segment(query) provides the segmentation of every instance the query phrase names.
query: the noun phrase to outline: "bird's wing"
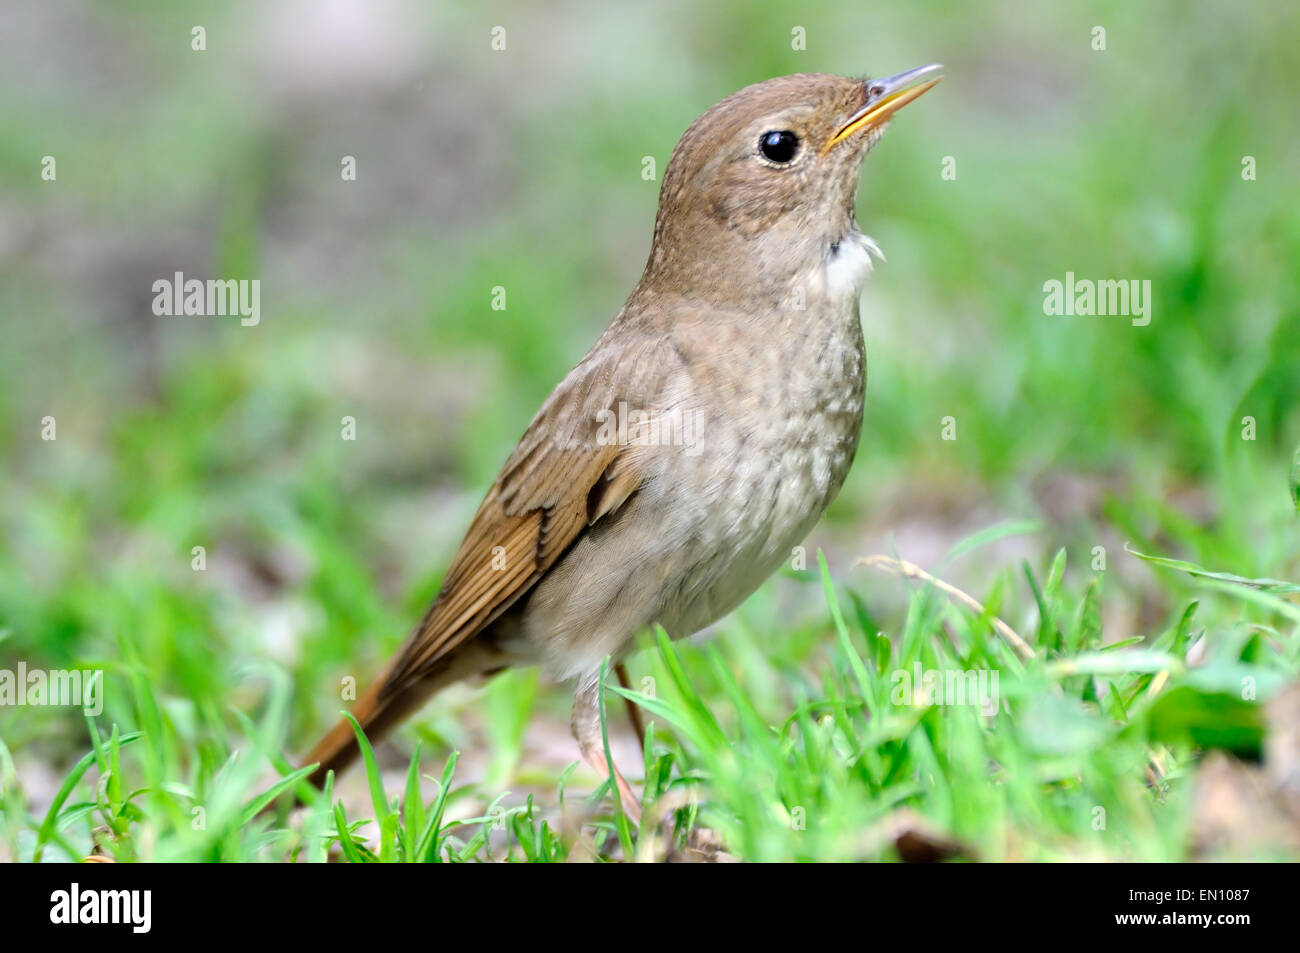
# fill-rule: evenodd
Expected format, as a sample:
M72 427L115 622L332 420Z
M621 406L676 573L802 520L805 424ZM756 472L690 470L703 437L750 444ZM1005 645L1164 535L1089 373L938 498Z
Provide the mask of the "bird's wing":
M482 503L450 565L439 594L389 669L380 697L390 696L420 681L455 650L494 621L535 585L588 527L615 512L641 485L644 467L641 446L611 438L610 415L653 409L677 355L664 339L646 337L602 347L599 343L556 389L537 414Z

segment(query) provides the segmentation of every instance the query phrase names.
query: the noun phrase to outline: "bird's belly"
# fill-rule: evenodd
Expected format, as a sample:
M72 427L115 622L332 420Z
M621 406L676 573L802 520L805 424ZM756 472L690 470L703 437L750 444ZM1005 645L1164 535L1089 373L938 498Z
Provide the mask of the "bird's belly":
M865 365L855 298L851 313L830 322L792 358L758 347L727 362L732 376L686 394L692 407L702 414L693 444L654 447L644 482L621 509L595 523L539 583L520 613L524 638L554 673L565 678L598 669L602 658L624 654L642 629L659 623L675 638L690 635L731 611L794 554L844 482L856 451L862 422Z
M666 607L661 622L674 636L687 635L706 626L732 610L783 564L789 562L841 487L853 461L862 423L862 390L860 372L834 386L816 389L815 399L801 406L796 401L772 408L781 425L763 440L751 433L733 455L735 464L727 468L708 517L701 520L692 572L682 575L679 598Z

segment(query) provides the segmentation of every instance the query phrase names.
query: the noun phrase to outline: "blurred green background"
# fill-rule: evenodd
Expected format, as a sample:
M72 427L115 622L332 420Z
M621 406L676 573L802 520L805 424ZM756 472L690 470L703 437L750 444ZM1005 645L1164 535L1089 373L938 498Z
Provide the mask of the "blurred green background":
M978 593L1001 563L1069 549L1072 573L1086 574L1093 546L1107 547L1106 637L1126 638L1180 610L1174 592L1121 550L1124 543L1251 575L1298 578L1300 546L1288 472L1300 435L1300 150L1296 122L1300 8L1292 3L663 3L634 5L416 2L0 3L0 656L52 668L84 663L151 680L170 719L218 733L233 708L256 709L266 662L287 668L296 686L289 748L299 750L336 710L338 677L373 673L429 600L478 500L540 401L601 331L641 273L659 189L640 175L645 155L662 171L679 134L707 106L745 84L799 70L876 76L935 61L946 64L946 82L900 117L864 168L858 219L888 254L862 296L870 375L863 447L845 490L808 544L887 618L898 588L850 568L852 557L886 550L931 567L957 539L1002 520L1040 520L1039 534L1007 540L947 578ZM63 711L6 711L0 730L36 800L86 747L84 723ZM261 322L153 315L151 283L174 274L261 280ZM1151 280L1152 322L1043 314L1043 282L1077 277ZM815 590L778 578L758 598L792 622L825 611ZM471 746L478 728L434 705L431 729L444 742ZM108 716L129 726L140 716L110 692ZM562 740L567 702L559 691L548 706ZM191 570L192 547L206 547L207 571ZM340 439L342 417L356 418L356 442ZM940 439L946 415L957 418L957 440ZM57 441L40 439L45 416L56 418ZM41 180L45 155L56 157L57 180ZM191 49L193 26L205 27L206 51ZM493 287L506 288L507 309L491 309ZM493 27L505 26L506 50L491 49ZM513 676L511 693L533 691L529 676ZM347 155L356 157L356 181L339 175Z

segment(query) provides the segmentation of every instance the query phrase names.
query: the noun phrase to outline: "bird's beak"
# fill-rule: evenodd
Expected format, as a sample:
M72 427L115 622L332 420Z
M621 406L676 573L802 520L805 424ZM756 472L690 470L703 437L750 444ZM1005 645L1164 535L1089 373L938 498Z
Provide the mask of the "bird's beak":
M867 100L826 143L822 150L822 154L860 130L882 124L897 111L922 95L942 79L942 65L932 64L903 72L886 78L864 81L867 92Z

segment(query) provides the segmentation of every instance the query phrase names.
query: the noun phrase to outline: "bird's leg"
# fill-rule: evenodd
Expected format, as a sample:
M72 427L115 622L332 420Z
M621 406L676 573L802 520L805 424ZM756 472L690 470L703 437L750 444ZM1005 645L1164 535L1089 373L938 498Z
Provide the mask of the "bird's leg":
M623 811L632 822L639 825L641 817L640 802L633 790L611 759L607 762L602 738L599 690L601 673L597 672L579 677L572 716L572 731L584 760L601 776L607 778L612 774L621 799Z
M628 716L639 746L644 744L645 736L645 730L640 707L630 699L624 698ZM619 661L614 667L620 686L627 691L633 690L625 664Z

